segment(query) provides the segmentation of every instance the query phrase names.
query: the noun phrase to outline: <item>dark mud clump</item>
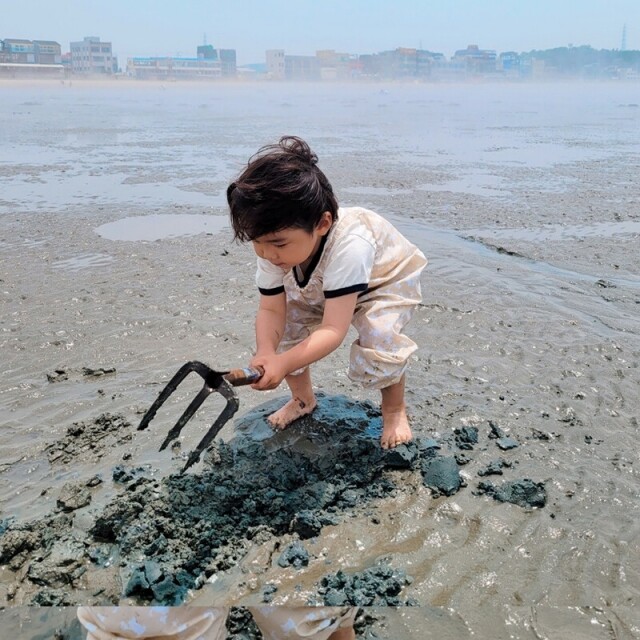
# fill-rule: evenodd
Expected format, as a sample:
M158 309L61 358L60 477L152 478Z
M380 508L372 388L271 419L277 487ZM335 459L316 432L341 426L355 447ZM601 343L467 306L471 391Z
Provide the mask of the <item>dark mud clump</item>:
M381 451L376 441L355 438L350 434L342 434L340 447L330 456L310 456L288 449L280 449L269 453L260 442L241 441L231 445L218 442L211 448L212 468L199 475L191 474L170 476L161 481L139 479L107 506L90 531L94 539L117 544L123 558L145 557L145 562L133 565L125 593L147 600L176 604L183 599L187 590L214 573L230 568L242 558L253 536L279 536L296 531L300 537L314 535L318 527L335 522L342 512L394 492L395 486L384 472Z
M466 450L472 450L474 445L478 443L478 429L475 427L467 426L455 429L455 440L459 449Z
M91 501L91 494L90 487L84 482L68 482L62 489L57 501L57 506L63 511L72 511L89 505Z
M479 483L477 493L479 495L486 494L501 502L507 502L515 504L522 507L529 508L536 507L541 508L545 506L546 502L546 491L544 483L537 483L529 479L523 479L504 483L499 487L490 482L483 482Z
M131 425L123 415L106 413L101 415L92 422L78 422L69 427L66 434L63 438L47 447L46 452L50 463L62 463L66 464L80 458L85 462L99 459L112 447L116 447L131 441L133 436Z
M158 480L118 466L114 475L123 489L94 518L87 530L73 527L73 514L66 515L65 526L57 526L62 516L46 518L15 528L10 522L0 541L0 556L15 572L29 565L29 571L18 574L10 600L21 582L25 582L20 594L23 601L27 595L65 587L69 594L83 589L82 572L97 573L117 557L116 582L100 591L96 601L86 593L76 595L80 602L111 603L125 594L142 603L154 602L172 605L182 603L190 589L197 588L210 576L233 567L253 544L262 544L279 536L295 534L302 540L317 535L325 525L339 521L343 513L362 507L372 500L391 495L397 490L387 471L378 439L381 426L379 411L372 405L335 398L329 402L321 397L319 410L288 432L275 434L267 427L269 437L259 440L242 433L230 443L216 442L207 453L207 463L202 473L177 474ZM102 430L120 435L129 424L121 417L104 414L92 424L75 424L61 443L51 449L54 459L66 459ZM85 503L87 497L82 487L74 486L66 493L59 508L71 510ZM263 413L246 417L253 431L265 426ZM374 438L368 430L377 429Z
M105 375L113 374L117 373L115 367L99 367L97 368L83 367L82 372L85 377L101 377Z
M63 369L57 369L50 373L46 373L47 379L50 383L60 382L64 381L68 379L68 372Z
M270 603L273 599L275 594L278 590L277 585L269 583L264 586L262 594L262 601L266 603Z
M290 566L298 569L308 565L309 561L309 554L301 542L296 540L285 548L278 560L278 565L283 568Z
M337 573L324 576L318 586L318 593L322 604L329 606L393 606L416 605L415 601L400 597L404 587L412 583L413 579L400 569L395 569L388 565L383 564L357 573L348 574L340 569ZM316 605L318 602L313 601L308 604Z
M509 468L513 465L501 458L490 462L485 468L478 471L478 476L503 475L503 468Z
M323 524L320 518L312 511L304 509L295 515L291 523L291 531L297 533L302 539L306 539L314 537L318 535L322 529Z
M405 472L418 472L435 496L451 496L465 485L458 469L478 441L477 430L469 428L441 440L421 438L388 452L380 449L381 417L377 407L338 396L320 397L316 411L283 432L274 433L264 420L278 400L246 415L237 426L237 436L228 443L217 441L208 449L201 472L154 478L151 468L115 466L112 478L119 488L117 495L83 527L74 526L74 518L91 497L82 483L72 482L60 496L58 508L63 512L20 526L7 521L0 539L0 561L17 575L6 595L9 601L48 604L116 604L123 594L137 602L178 605L215 574L233 568L255 545L280 545L278 538L285 537L289 547L282 547L280 564L300 568L309 560L302 541L319 536L326 525L335 524L377 499L395 495L397 488L394 482ZM330 600L365 605L399 602L398 585L406 579L389 568L378 567L349 578L344 574L328 578L323 587ZM130 440L130 424L121 416L102 415L93 423L73 424L64 440L49 448L55 460L100 453L88 443L105 432L101 446ZM527 480L496 487L481 482L480 492L524 506L544 506L544 487ZM439 454L445 447L451 454Z
M516 448L519 446L518 442L505 434L503 430L493 421L489 420L490 431L489 438L495 439L498 447L502 450L508 450Z
M123 565L124 594L145 602L177 604L183 601L189 589L197 588L207 577L236 565L253 543L262 543L281 535L295 533L301 540L317 535L325 525L337 522L342 514L368 502L395 493L395 485L385 472L384 453L367 431L381 419L374 406L338 399L320 400L320 410L288 434L273 434L261 441L240 435L228 444L216 442L206 455L208 467L200 474L172 475L159 481L117 469L117 480L125 482L125 489L96 517L86 542L92 549L97 543L114 545ZM304 554L297 545L287 557L293 565L304 563ZM247 417L246 421L261 422L268 411ZM333 425L327 413L334 415Z
M459 472L458 463L454 457L446 457L438 456L423 460L421 465L424 484L433 490L434 494L450 496L454 494L464 485L463 480Z
M73 515L64 513L47 517L35 523L12 526L0 539L0 564L5 565L8 570L20 574L21 578L38 589L32 604L52 606L74 604L69 591L80 586L81 579L86 570L86 546L80 537L72 531ZM18 586L14 584L7 589L6 597L8 601L12 601Z

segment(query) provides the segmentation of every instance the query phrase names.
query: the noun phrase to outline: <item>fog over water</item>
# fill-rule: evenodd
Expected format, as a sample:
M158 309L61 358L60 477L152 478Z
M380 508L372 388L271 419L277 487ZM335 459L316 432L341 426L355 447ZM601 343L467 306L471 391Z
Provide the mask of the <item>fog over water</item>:
M20 173L4 182L0 212L68 209L91 199L99 206L127 203L150 207L170 204L223 211L225 182L260 145L289 132L307 138L327 165L334 156L369 153L372 138L376 141L376 153L389 163L406 163L441 174L439 179L411 186L420 192L442 191L508 197L511 182L499 172L507 168L529 168L529 182L545 170L542 189L566 188L566 180L549 170L555 165L605 160L613 155L637 153L637 138L633 135L640 103L636 83L625 84L389 85L249 84L245 85L158 83L122 84L79 83L49 89L6 86L7 99L2 106L4 122L11 122L2 140L3 154ZM344 183L342 201L361 202L369 196L394 197L402 188Z

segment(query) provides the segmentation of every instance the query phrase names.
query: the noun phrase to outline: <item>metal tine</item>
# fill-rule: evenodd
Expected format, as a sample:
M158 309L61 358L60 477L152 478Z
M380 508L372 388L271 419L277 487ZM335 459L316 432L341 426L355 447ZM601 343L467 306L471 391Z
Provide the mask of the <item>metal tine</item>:
M159 449L161 451L165 449L169 443L179 436L183 428L207 397L213 392L217 390L211 387L205 383L203 387L197 395L191 402L179 419L176 424L172 427Z
M233 389L224 379L223 381L215 390L220 392L227 401L227 402L222 412L194 450L191 453L186 463L181 472L184 473L188 468L199 460L201 454L210 444L224 425L226 424L237 411L239 407L239 401Z
M137 429L142 430L146 428L154 417L161 406L176 389L179 384L186 378L189 373L194 372L198 373L205 381L205 386L203 390L209 387L213 391L213 385L209 383L208 379L215 373L212 369L203 363L196 361L190 361L181 367L161 392L158 397L143 417Z

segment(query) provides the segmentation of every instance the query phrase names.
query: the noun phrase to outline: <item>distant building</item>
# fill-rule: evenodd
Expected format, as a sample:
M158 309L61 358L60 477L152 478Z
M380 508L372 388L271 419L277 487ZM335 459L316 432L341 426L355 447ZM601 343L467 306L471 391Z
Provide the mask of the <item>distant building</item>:
M40 64L61 64L62 58L61 47L59 43L53 41L33 40L36 62Z
M128 58L127 65L127 74L139 79L220 79L222 75L222 66L220 60L208 58L145 57Z
M469 45L466 49L456 51L451 62L458 62L465 68L467 75L484 75L494 73L498 70L496 62L497 58L495 50L483 50L479 49L478 45Z
M266 50L266 56L267 78L275 80L285 80L285 54L284 50L279 49L277 50Z
M506 78L518 78L521 74L521 59L518 53L510 51L511 52L504 52L499 55L497 63L497 69L503 73Z
M211 45L201 45L197 47L197 59L214 60L218 60L218 53L216 49Z
M99 37L90 36L86 37L82 41L70 43L71 63L72 72L76 74L101 75L109 75L117 72L117 58L113 56L111 42L102 42Z
M34 64L36 63L35 54L35 45L31 40L17 39L4 39L3 44L2 52L6 62L21 63L25 64L29 63Z
M209 44L197 46L197 58L177 57L144 57L130 58L127 65L127 72L139 78L209 78L213 79L224 78L237 78L236 53L235 49L217 49Z
M360 66L357 55L345 53L340 53L333 50L320 50L315 52L320 68L320 80L346 80L354 78L360 75Z
M397 48L397 49L370 55L360 56L363 75L383 79L426 79L432 76L433 68L441 64L444 59L443 54L412 48Z
M545 61L541 59L531 58L525 67L525 72L530 78L534 79L538 79L542 78L547 75L548 72Z
M236 49L216 49L211 45L202 45L197 47L197 55L198 59L210 61L219 61L221 76L227 78L233 78L237 77Z
M310 81L320 80L320 65L318 59L314 56L290 55L285 55L284 59L285 71L285 80Z
M299 81L320 80L320 61L316 56L286 55L284 50L266 50L266 59L267 77L271 80L294 80Z
M221 65L222 76L226 78L233 78L237 76L236 49L220 49L219 54Z
M52 41L13 39L9 38L0 42L0 65L3 75L27 74L36 75L61 75L63 71L61 49L59 43Z
M14 39L6 39L0 42L0 52L7 61L26 64L61 64L61 47L59 43L53 41Z

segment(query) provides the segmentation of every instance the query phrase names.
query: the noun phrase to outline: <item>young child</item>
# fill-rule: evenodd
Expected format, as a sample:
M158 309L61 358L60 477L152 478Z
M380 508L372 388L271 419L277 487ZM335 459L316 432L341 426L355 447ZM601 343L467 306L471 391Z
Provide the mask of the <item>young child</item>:
M330 183L317 165L317 157L302 139L295 137L282 137L278 144L263 147L250 159L246 168L226 190L235 239L252 242L257 257L257 283L260 299L256 322L256 353L250 365L264 368L264 376L252 388L260 390L275 389L285 378L291 392L291 400L268 418L272 426L279 430L314 410L316 402L308 366L328 355L342 343L351 324L357 329L358 339L351 345L349 377L367 387L381 390L383 427L381 447L391 448L412 439L404 398L405 371L409 357L418 346L401 332L421 299L420 275L427 262L423 254L387 221L376 213L359 207L339 208Z

